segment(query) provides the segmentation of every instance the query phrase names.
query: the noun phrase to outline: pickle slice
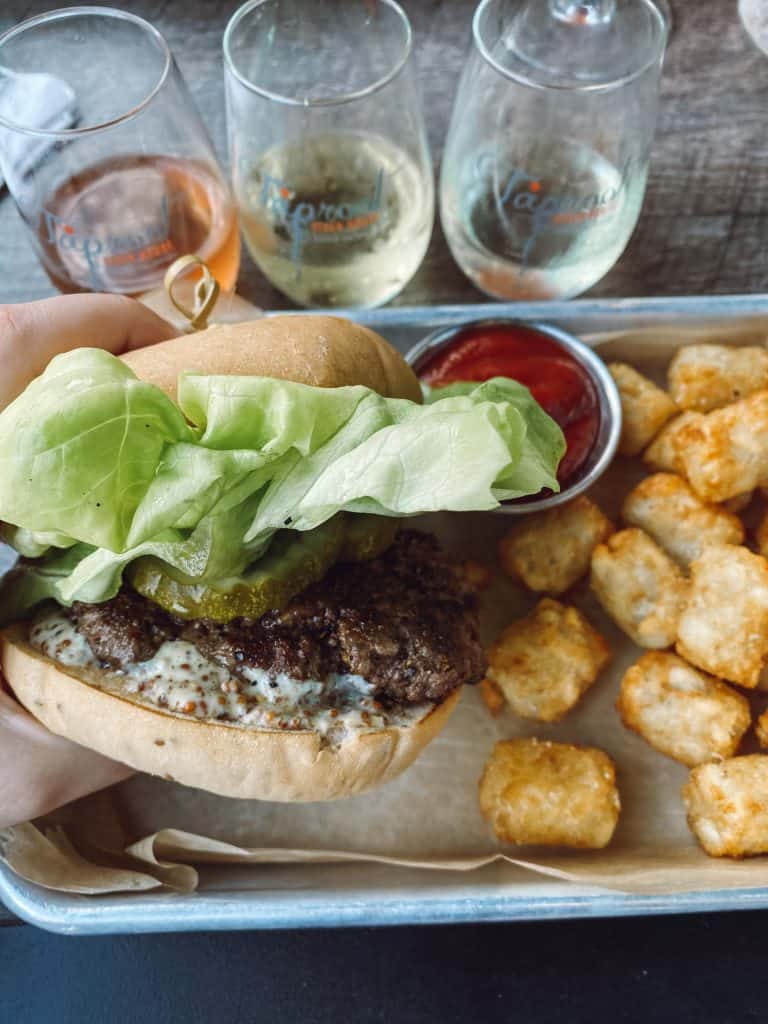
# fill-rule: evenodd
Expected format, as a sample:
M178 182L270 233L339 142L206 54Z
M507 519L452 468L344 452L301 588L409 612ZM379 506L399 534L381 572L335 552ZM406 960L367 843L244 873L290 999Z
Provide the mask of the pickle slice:
M215 586L209 583L184 583L169 575L162 563L150 558L140 559L133 565L130 577L134 589L174 615L184 619L207 618L225 623L237 617L259 618L269 610L282 607L293 597L312 583L320 579L337 559L344 541L344 525L340 517L335 517L321 526L306 533L286 532L276 537L267 553L253 568L240 576L217 582Z
M365 561L375 558L393 544L400 523L397 519L369 514L360 514L350 513L346 517L344 544L339 555L339 561Z
M398 527L397 520L371 515L335 515L319 527L307 532L283 531L276 536L267 553L242 575L210 583L197 583L186 580L176 571L151 557L139 559L129 569L129 579L135 590L172 614L184 619L205 618L226 622L241 617L257 619L270 610L282 608L295 596L311 584L321 579L336 561L365 561L374 558L392 544Z

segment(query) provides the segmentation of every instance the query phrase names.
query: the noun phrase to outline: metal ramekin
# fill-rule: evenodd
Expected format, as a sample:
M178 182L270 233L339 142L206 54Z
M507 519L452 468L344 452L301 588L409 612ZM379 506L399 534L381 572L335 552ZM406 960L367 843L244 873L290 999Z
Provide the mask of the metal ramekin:
M446 347L465 331L481 327L516 326L532 329L548 337L570 354L587 372L594 384L598 396L600 419L597 437L593 449L578 476L560 491L540 498L533 496L513 502L505 502L495 511L505 514L518 516L555 507L569 501L592 486L605 471L616 453L621 434L622 420L620 397L615 383L605 364L593 350L577 338L563 329L545 323L504 318L492 318L465 322L449 328L442 328L428 335L409 350L405 358L417 374L428 358L433 356L435 351Z

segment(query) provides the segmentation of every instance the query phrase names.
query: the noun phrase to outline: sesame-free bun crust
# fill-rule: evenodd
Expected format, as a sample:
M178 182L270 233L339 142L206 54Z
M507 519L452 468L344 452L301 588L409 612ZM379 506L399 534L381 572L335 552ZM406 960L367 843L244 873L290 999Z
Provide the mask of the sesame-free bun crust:
M114 674L68 668L49 659L26 643L27 627L21 623L0 634L0 665L14 693L28 711L52 732L142 771L230 797L282 801L319 801L351 796L390 780L405 770L443 727L459 699L458 690L412 725L351 733L338 745L327 745L315 731L258 730L233 723L206 721L165 710L124 692ZM183 370L211 374L258 375L326 387L364 384L385 396L422 400L418 380L397 351L371 330L343 319L329 316L299 315L264 318L246 323L216 326L122 356L139 378L157 385L175 400L178 376Z
M375 332L343 318L321 315L288 315L263 318L248 322L212 326L203 331L130 352L121 357L140 378L156 385L175 400L179 373L186 371L213 374L266 376L321 387L364 385L387 397L399 397L421 402L421 390L416 376L400 354Z
M234 723L204 721L165 710L117 691L111 677L95 672L79 675L72 669L54 662L27 644L25 626L18 624L0 634L0 665L19 702L52 732L144 772L229 797L288 802L325 801L351 796L386 782L403 772L444 726L458 702L461 691L456 691L412 726L353 732L337 746L324 746L318 733L257 730Z

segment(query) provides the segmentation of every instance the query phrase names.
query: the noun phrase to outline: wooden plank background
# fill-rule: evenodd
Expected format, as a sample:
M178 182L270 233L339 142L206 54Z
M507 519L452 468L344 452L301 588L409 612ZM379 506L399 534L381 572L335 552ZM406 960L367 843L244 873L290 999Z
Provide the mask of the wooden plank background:
M766 290L768 279L768 57L754 46L739 21L735 0L672 0L674 27L664 71L661 106L647 193L638 227L621 261L589 294L597 296L625 296L757 292ZM122 6L152 21L166 36L186 77L222 160L226 161L221 38L227 21L239 4L231 0L122 0ZM468 40L474 0L403 0L414 24L417 57L431 144L437 168ZM36 261L7 192L0 201L0 301L22 301L53 293ZM452 261L438 222L425 263L395 302L405 304L479 301L481 296ZM238 288L245 297L268 309L291 305L266 282L245 253ZM0 30L23 18L61 4L48 0L1 0Z

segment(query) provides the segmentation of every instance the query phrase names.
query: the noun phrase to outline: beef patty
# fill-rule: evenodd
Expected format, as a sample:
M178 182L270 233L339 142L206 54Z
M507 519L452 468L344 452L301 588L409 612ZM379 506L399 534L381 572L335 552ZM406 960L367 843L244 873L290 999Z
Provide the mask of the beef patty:
M124 588L112 599L98 604L74 603L70 611L70 615L80 633L86 637L94 654L104 665L114 668L119 668L126 664L144 661L152 658L164 641L179 637L178 623L158 606L128 588Z
M97 605L75 604L70 612L80 632L88 639L95 656L112 668L151 658L165 640L181 638L193 642L208 659L225 665L235 677L252 667L301 679L324 678L333 673L359 674L375 687L375 695L387 705L440 701L460 685L479 682L487 666L478 633L477 595L457 568L448 563L433 537L414 531L402 531L388 551L370 562L336 564L320 583L313 584L281 610L271 611L257 620L237 619L225 624L207 620L184 621L171 616L126 587L112 600Z

